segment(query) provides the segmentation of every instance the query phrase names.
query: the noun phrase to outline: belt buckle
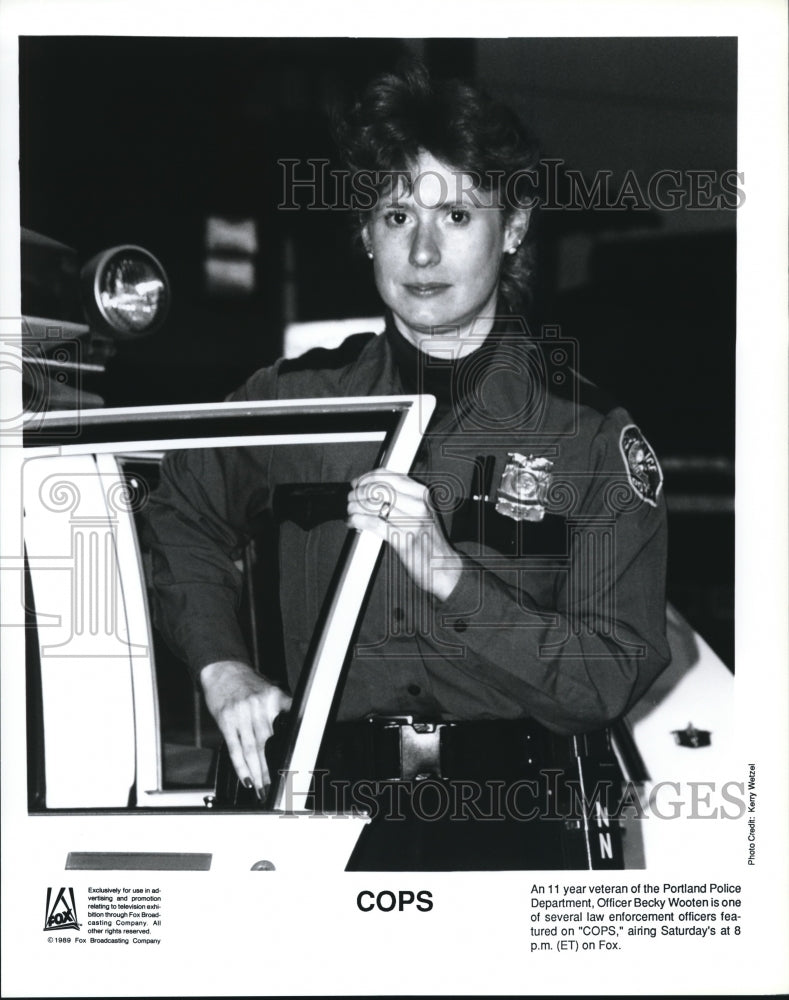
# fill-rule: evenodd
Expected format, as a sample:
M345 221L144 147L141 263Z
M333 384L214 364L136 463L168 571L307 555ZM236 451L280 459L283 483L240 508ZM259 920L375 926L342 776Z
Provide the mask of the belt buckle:
M441 753L441 732L447 724L414 722L412 715L382 718L385 728L397 728L399 737L400 773L400 780L423 780L429 777L442 778Z

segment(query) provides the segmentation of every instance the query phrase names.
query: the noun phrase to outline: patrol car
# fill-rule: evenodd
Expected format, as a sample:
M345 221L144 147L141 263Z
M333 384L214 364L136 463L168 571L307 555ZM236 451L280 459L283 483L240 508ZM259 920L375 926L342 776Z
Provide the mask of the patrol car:
M366 533L352 538L337 567L335 590L297 706L286 769L296 774L295 785L278 792L271 811L226 808L217 785L218 734L155 630L149 609L146 555L140 517L163 455L172 448L316 445L334 448L352 441L379 441L388 467L407 473L433 401L426 396L107 409L74 378L99 373L113 337L144 336L160 325L170 297L166 274L156 258L141 248L115 248L97 256L82 273L82 287L88 291L87 323L69 326L39 317L27 325L32 332L26 364L27 416L20 466L25 533L3 568L18 572L26 639L25 682L12 685L18 705L17 759L28 761L23 823L25 851L53 866L80 869L342 870L367 818L334 816L324 823L283 821L300 815L342 666L381 542ZM711 649L672 608L667 612L673 663L612 734L631 807L611 820L624 828L625 867L675 866L679 856L709 859L730 836L739 795L727 757L732 724L731 675ZM247 581L246 618L254 649L259 630L254 550L242 561ZM291 331L286 343L314 343L316 328ZM327 328L335 341L354 330L354 323ZM179 706L191 709L191 718L171 704L180 682ZM579 836L607 836L589 824ZM704 818L718 818L713 837Z

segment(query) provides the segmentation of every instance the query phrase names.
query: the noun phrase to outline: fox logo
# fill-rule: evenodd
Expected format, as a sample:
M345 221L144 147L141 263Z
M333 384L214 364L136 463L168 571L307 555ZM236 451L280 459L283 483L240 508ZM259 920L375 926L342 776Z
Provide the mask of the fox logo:
M47 890L47 897L44 930L60 929L58 930L72 929L79 930L80 926L77 919L77 913L73 888L61 887L52 903L53 890L50 886Z

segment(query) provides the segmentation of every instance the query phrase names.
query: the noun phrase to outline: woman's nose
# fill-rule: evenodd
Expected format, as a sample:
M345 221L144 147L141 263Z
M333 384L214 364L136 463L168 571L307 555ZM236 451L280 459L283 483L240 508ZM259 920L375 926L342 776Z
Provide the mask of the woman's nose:
M415 228L409 258L411 264L418 267L426 267L439 263L441 255L437 236L432 225L419 222Z

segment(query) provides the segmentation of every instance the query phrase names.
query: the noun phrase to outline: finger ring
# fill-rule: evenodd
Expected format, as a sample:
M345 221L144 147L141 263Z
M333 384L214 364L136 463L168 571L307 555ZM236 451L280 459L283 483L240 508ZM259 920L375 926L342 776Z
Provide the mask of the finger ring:
M388 521L392 508L392 503L388 501L384 501L384 503L382 504L377 516L384 521Z

